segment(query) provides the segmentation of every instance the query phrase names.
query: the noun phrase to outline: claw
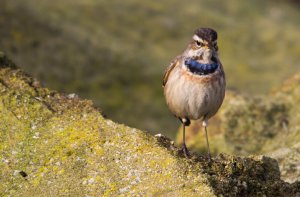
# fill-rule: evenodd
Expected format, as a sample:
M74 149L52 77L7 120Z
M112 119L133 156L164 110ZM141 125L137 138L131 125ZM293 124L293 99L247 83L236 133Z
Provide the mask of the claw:
M185 144L183 144L182 147L182 149L181 149L185 157L190 157L191 155Z

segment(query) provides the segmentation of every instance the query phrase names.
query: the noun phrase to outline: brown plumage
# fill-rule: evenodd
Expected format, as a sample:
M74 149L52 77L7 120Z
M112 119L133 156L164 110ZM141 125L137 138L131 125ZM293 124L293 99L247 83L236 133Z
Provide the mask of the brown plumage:
M173 114L180 119L183 124L183 150L184 154L188 156L189 154L185 144L185 126L189 126L190 120L202 120L205 128L206 135L207 137L207 123L208 119L215 115L224 100L226 82L225 81L225 76L222 65L218 57L217 38L217 33L213 29L207 28L200 28L196 30L192 41L184 52L173 60L165 72L163 80L164 93L168 107ZM218 64L217 69L207 75L192 72L186 64L185 61L191 59L202 65ZM207 138L208 154L209 160L210 158L209 146Z

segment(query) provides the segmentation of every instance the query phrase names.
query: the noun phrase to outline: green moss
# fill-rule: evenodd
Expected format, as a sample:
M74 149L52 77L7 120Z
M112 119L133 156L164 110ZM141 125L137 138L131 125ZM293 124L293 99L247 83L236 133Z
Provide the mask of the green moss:
M137 195L148 196L168 195L173 196L189 196L242 195L255 195L264 194L270 196L277 192L282 195L294 195L298 186L289 184L280 180L278 166L272 159L260 158L242 158L225 155L220 155L209 164L205 158L195 155L191 159L184 158L178 148L167 138L159 135L155 137L145 132L116 123L102 117L101 113L93 107L92 102L72 96L62 95L37 86L32 85L32 79L24 74L20 70L1 65L0 78L6 85L1 87L0 104L0 168L0 192L1 196L119 196L133 196ZM244 181L248 188L240 186Z

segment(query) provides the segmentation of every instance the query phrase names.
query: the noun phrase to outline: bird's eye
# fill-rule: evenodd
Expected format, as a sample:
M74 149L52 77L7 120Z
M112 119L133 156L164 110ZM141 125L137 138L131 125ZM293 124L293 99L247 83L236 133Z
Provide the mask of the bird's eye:
M196 41L196 45L200 47L203 46L205 45L201 42L199 41Z

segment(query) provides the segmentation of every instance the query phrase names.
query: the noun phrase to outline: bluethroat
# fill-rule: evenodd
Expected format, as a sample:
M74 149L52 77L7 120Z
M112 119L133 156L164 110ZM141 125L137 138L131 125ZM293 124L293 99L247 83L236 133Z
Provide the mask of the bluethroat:
M183 124L183 145L182 150L186 157L190 156L190 155L185 142L185 127L190 125L190 120L202 120L205 132L208 154L208 160L211 160L207 131L207 123L210 118L215 115L222 104L225 94L225 85L226 87L225 75L223 68L218 56L217 36L217 32L210 28L200 28L195 31L192 40L182 54L178 55L170 64L165 72L163 79L164 94L165 96L166 102L170 110Z

